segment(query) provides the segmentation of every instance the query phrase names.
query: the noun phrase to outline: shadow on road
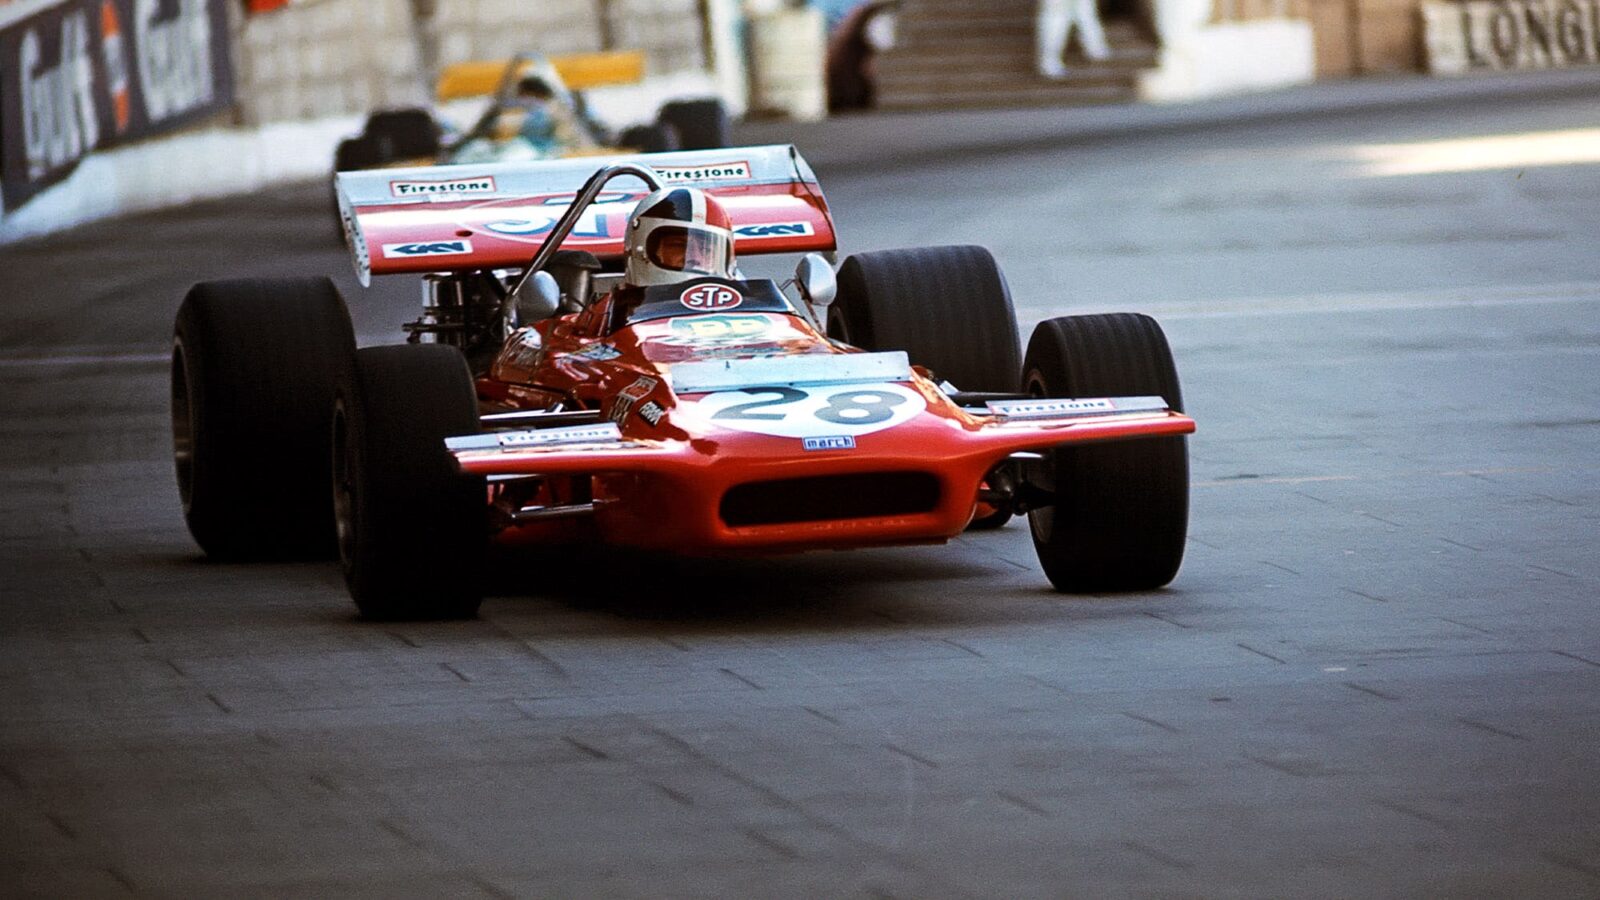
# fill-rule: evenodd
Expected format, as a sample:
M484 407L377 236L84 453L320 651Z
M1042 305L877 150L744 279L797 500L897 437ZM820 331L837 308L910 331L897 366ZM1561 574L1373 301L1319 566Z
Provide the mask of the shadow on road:
M490 566L487 593L514 602L495 606L496 617L543 614L551 602L571 612L601 614L622 619L617 632L827 632L993 624L1136 615L1160 594L1077 596L1053 592L1039 572L1036 584L1018 585L1010 573L953 550L914 548L815 553L763 558L698 559L594 547L560 551L521 551L497 555Z
M1194 613L1192 587L1131 594L1073 595L1053 591L1040 571L1025 571L979 549L1008 537L1001 533L965 538L945 547L890 548L743 558L687 558L601 546L546 548L492 548L484 574L485 617L519 632L610 637L715 634L816 634L1020 625L1047 628ZM162 602L164 619L249 628L349 625L356 629L385 627L358 618L334 562L268 562L245 564L210 561L196 551L193 555L165 552L125 554L101 562L116 562L129 581L142 585L182 581L188 588L181 602ZM473 623L414 623L465 634Z

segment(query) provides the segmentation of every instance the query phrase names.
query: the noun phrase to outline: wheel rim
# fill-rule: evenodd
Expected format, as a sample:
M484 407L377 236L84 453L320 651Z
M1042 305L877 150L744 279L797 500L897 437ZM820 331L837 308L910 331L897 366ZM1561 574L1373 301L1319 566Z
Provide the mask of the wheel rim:
M194 446L195 424L193 420L193 401L187 369L186 355L181 338L175 338L171 363L170 400L174 461L178 486L183 510L187 513L192 505L192 493L194 473Z
M348 434L347 418L342 398L335 403L332 447L333 497L337 546L341 564L345 571L349 571L353 557L356 528L355 519L356 515L355 492L353 477L354 466L352 458L353 446Z

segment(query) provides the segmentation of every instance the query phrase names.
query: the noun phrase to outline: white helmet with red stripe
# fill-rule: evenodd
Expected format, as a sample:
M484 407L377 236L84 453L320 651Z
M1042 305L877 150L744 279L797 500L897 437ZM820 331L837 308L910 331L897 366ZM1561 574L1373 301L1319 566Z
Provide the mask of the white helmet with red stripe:
M695 277L710 276L732 279L734 267L734 242L731 220L721 205L702 190L688 187L669 187L650 194L641 201L630 216L625 243L627 254L624 285L643 286L678 283Z

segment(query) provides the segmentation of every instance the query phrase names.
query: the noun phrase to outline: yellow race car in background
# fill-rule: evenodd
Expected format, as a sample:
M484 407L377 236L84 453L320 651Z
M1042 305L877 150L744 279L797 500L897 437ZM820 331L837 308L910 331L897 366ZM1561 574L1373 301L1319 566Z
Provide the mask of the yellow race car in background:
M632 51L577 54L555 57L526 54L507 60L473 61L448 66L441 74L435 92L440 110L482 97L490 100L472 127L461 131L433 109L414 108L384 110L370 114L361 134L338 144L333 169L337 172L395 166L532 160L619 153L721 148L730 142L728 115L720 100L711 98L672 101L661 106L654 121L613 132L590 116L582 91L598 87L639 82L643 77L644 53Z

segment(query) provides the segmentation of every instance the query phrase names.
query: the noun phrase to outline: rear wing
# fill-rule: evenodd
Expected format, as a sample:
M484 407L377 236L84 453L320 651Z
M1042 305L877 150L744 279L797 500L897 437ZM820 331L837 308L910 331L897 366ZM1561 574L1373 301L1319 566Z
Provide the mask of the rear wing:
M716 196L732 218L737 254L831 251L837 247L832 219L813 171L792 145L587 157L546 161L385 169L337 173L336 184L340 210L359 279L366 286L373 275L525 268L585 181L600 168L625 162L652 167L667 184L699 187ZM626 221L647 188L639 178L620 177L588 208L562 247L585 251L613 264L623 258Z

